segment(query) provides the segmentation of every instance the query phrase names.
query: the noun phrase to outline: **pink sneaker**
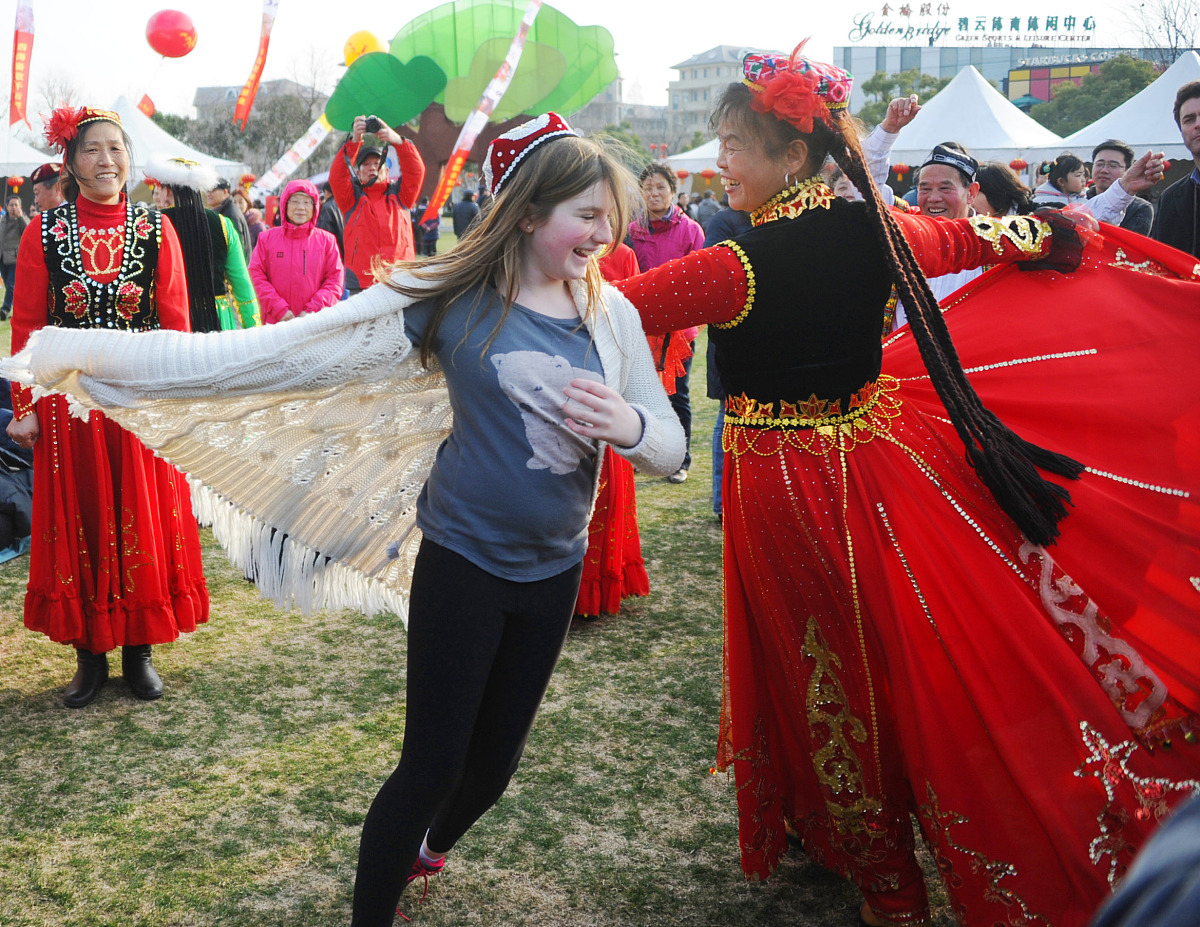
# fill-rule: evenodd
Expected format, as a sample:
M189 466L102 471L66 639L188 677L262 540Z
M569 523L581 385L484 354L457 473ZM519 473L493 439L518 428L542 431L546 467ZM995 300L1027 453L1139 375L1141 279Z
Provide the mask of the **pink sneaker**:
M446 858L445 856L433 863L427 862L418 854L407 880L407 884L419 878L424 879L423 894L417 903L423 903L428 893L429 877L438 874L444 869Z

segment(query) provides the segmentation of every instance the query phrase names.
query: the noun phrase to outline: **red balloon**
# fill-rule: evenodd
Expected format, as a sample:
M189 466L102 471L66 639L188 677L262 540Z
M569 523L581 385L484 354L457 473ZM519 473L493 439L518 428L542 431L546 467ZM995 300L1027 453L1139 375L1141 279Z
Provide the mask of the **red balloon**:
M174 10L161 10L150 17L146 29L146 37L149 44L155 51L166 57L177 58L185 56L193 50L197 40L196 31L191 19L187 14Z

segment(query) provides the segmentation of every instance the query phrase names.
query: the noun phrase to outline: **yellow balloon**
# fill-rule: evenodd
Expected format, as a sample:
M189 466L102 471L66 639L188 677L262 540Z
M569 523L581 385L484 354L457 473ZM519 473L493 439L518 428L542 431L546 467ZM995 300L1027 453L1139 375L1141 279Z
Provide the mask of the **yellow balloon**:
M344 49L344 64L348 66L361 55L373 52L386 51L385 46L377 37L368 31L363 30L355 33L347 40Z

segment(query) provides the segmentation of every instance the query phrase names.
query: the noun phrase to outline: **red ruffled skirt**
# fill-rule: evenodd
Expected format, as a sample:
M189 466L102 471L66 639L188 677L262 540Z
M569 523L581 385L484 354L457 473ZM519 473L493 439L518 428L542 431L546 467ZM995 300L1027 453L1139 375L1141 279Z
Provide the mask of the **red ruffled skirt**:
M25 625L53 640L96 652L106 652L119 646L167 643L207 621L209 604L203 572L198 530L191 506L189 488L183 474L145 448L136 438L94 410L86 422L70 416L64 399L54 395L36 403L42 433L35 447L33 517L29 583L25 601Z
M1200 380L1191 375L1200 334L1200 274L1188 283L1194 262L1144 239L1115 231L1074 276L996 270L979 279L947 315L958 349L984 402L1022 436L1087 463L1083 479L1069 484L1075 506L1058 544L1046 550L1027 543L978 481L921 364L909 333L891 339L875 400L854 418L814 428L755 429L726 423L724 492L726 618L725 691L718 759L736 775L743 865L750 878L768 876L786 847L785 822L790 822L815 860L856 880L876 912L893 924L915 923L928 915L908 814L915 813L962 924L1083 926L1161 817L1200 785L1200 507Z
M588 548L585 556L580 590L574 611L576 615L593 616L618 613L622 598L649 595L649 583L641 552L637 519L634 469L628 461L606 446L602 467L600 490L589 528Z

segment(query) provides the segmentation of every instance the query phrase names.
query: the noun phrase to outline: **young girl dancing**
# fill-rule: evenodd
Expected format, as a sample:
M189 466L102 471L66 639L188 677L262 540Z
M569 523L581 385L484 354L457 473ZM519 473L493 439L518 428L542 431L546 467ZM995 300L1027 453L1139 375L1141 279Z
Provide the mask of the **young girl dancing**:
M159 454L202 481L257 524L240 535L260 575L268 575L277 599L312 607L352 604L370 610L372 589L403 614L413 522L412 487L422 487L415 505L415 524L423 533L411 573L406 721L400 764L378 793L364 824L354 898L354 925L389 925L407 879L440 871L445 853L502 794L516 768L570 624L606 445L646 473L665 476L680 467L684 436L659 380L636 312L623 296L603 284L597 260L627 221L634 178L594 143L578 138L560 117L548 113L496 140L487 159L494 204L454 250L418 264L397 265L364 294L317 313L272 326L193 337L171 333L121 337L121 333L44 330L25 353L27 381L62 383L41 361L87 372L64 387L133 428ZM443 429L443 374L453 423Z

